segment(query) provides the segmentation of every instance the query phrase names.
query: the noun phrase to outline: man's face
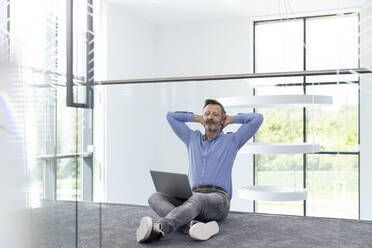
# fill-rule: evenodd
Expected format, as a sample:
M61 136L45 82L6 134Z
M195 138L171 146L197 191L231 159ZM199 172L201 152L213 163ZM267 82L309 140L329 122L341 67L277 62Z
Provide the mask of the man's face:
M208 104L204 109L203 118L205 130L211 132L221 131L221 128L223 123L223 119L222 110L220 106L215 104Z

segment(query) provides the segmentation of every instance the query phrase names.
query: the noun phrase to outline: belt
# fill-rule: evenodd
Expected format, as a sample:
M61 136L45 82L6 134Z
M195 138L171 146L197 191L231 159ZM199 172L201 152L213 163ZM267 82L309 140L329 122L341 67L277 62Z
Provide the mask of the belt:
M196 187L193 190L193 191L201 189L213 189L217 190L222 191L228 194L228 192L224 189L222 187L211 185L200 185Z

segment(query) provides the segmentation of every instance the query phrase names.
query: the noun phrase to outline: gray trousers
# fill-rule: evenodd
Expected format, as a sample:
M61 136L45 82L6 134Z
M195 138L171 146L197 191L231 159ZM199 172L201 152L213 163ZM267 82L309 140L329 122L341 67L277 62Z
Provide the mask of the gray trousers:
M193 195L188 199L184 201L170 196L161 192L157 192L151 195L148 200L150 207L162 218L158 219L162 226L162 231L166 234L168 234L175 230L178 230L188 234L189 224L192 220L196 220L206 222L214 220L216 221L220 221L226 218L229 212L230 206L230 199L228 194L222 191L211 189L203 189L201 190L193 191Z

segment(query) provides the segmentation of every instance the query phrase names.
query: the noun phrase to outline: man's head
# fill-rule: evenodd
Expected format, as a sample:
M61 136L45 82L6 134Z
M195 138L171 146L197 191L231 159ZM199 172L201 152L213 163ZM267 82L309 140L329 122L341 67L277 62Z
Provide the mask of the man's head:
M223 105L216 100L212 99L206 99L205 102L204 106L203 115L204 126L207 132L221 132L223 128L225 119L226 117L226 113L224 108Z

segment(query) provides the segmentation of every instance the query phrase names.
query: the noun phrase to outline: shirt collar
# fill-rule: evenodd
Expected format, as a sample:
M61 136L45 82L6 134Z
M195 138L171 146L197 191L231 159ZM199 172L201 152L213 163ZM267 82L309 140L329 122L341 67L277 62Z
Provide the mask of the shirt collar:
M223 134L222 130L218 135L210 140L209 141L213 141L213 140L217 139L223 135ZM205 133L203 136L203 141L208 141L207 139Z

